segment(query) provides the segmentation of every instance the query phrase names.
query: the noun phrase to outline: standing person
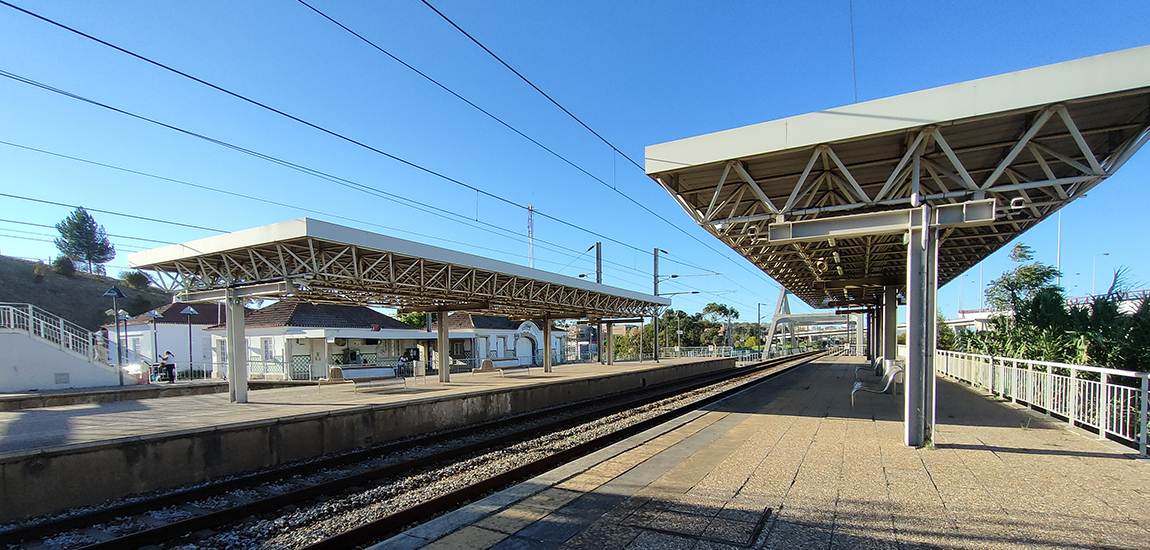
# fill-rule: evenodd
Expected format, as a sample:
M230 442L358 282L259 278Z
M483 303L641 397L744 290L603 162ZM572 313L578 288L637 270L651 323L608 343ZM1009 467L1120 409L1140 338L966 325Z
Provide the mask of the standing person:
M174 383L176 375L176 367L174 357L171 351L166 351L161 358L161 364L163 368L163 372L167 375L168 383Z

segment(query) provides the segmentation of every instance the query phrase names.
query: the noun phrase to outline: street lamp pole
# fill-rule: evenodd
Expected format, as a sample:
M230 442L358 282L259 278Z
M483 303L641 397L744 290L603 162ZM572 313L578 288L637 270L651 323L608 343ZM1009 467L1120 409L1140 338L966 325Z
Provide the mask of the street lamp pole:
M654 295L658 297L659 283L659 252L668 253L656 247L654 248L653 285ZM656 305L656 312L653 318L653 332L655 337L653 344L653 358L657 364L659 359L658 346L658 309ZM642 353L640 348L640 358Z
M676 348L677 356L681 358L681 337L682 333L681 326L681 312L676 314L677 328L677 344Z
M158 349L156 320L163 317L157 310L151 310L144 316L151 319L153 342L153 361L157 361L159 357Z
M187 316L187 317L189 352L189 380L194 379L194 364L192 348L192 336L191 315L196 315L199 313L190 305L183 309L180 313Z
M1091 294L1092 300L1096 293L1096 263L1097 257L1102 256L1107 256L1110 254L1109 253L1095 254L1092 259L1092 289Z
M113 313L116 325L117 361L117 369L119 377L119 385L123 386L123 370L122 365L123 361L122 354L121 338L118 302L119 298L126 298L122 291L114 286L103 294L104 297L111 297L113 300Z

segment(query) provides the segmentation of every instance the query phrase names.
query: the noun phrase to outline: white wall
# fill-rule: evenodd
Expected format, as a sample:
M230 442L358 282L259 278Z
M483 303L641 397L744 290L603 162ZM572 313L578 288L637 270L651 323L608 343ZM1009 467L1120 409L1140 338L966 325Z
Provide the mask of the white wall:
M119 379L115 369L94 364L74 354L61 350L54 345L37 340L24 333L0 333L0 378L0 392L21 392L35 389L42 390L77 388L119 385ZM130 384L136 381L131 377L125 377L125 383ZM67 382L57 383L57 374L62 379L66 376Z
M143 359L153 363L158 355L153 348L151 323L144 325L131 325L126 329L121 325L121 331L125 345L125 363L138 362ZM156 340L159 353L171 350L180 371L188 368L188 325L164 324L157 323L156 328ZM192 324L192 355L197 370L209 368L212 361L211 333L204 330L208 325L200 325ZM114 363L116 359L115 342L116 338L115 327L108 328L109 336L109 360ZM134 353L133 338L139 338L140 358Z

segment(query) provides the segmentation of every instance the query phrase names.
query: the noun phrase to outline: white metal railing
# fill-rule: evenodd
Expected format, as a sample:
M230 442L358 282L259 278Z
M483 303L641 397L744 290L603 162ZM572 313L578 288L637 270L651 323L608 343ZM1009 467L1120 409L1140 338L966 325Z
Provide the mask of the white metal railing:
M61 349L75 353L90 360L94 360L93 333L56 315L30 304L0 303L0 329L23 332L57 346Z
M1064 418L1073 425L1087 426L1098 431L1100 438L1111 436L1137 445L1141 456L1147 456L1147 424L1150 399L1150 373L1120 370L1101 367L991 356L938 350L935 361L936 373L965 383L1014 402L1030 406Z

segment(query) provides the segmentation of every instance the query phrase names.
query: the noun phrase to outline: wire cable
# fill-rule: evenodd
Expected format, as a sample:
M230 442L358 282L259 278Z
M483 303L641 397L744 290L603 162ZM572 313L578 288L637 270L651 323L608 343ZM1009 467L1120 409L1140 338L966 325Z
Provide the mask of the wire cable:
M303 0L296 0L301 4L310 9L319 15L428 81L535 145L609 189L663 222L702 244L707 245L684 229L642 203L601 178L552 149L438 81L327 14ZM615 152L619 152L617 148L611 146Z
M1 69L0 76L36 87L153 124L227 148L259 158L333 182L342 182L357 186L363 185L351 181L281 159L188 130L96 101ZM569 227L645 254L650 253L633 245L542 212L534 209L535 213ZM413 201L370 187L364 187L374 193L384 193L408 202ZM501 197L496 197L501 201L526 210L527 207ZM676 261L703 271L704 268ZM484 191L486 195L495 196ZM219 232L225 231L212 229Z
M370 151L374 152L415 169L466 188L512 206L527 210L528 206L495 194L447 175L372 146L360 141L270 106L202 79L136 53L10 3L5 0L0 0L1 4L135 58L144 62L181 76L246 102ZM631 248L639 249L623 242L587 229L533 208L536 214L561 224ZM131 116L152 122L156 121L71 94L66 95ZM26 78L4 71L4 76L60 93L64 91L42 85ZM198 137L203 137L192 132L181 130L166 124L158 123L164 126ZM208 140L221 143L216 140Z
M150 242L167 245L176 244L171 242L145 238L111 234L107 234L105 236ZM38 227L54 229L57 227L52 225L4 219L0 219L0 222L17 224Z
M645 172L644 167L623 152L617 147L589 126L514 68L439 10L425 0L420 1L509 70L557 107L610 147L613 151L629 161L634 166ZM729 257L705 242L636 201L629 196L612 187L618 193L652 214L718 255L736 264L749 273L758 277L762 276L739 262ZM776 283L768 279L768 284L778 287Z
M457 179L371 146L367 144L285 112L154 60L20 7L4 0L0 0L1 4L135 58L144 62L184 77L241 100L386 157L423 172L456 184L526 211L528 207ZM552 99L541 90L500 59L461 28L424 0L425 4L458 29L520 77L606 143L616 152L642 170L641 166ZM641 249L536 209L534 212L545 218L577 230L583 231L614 243L642 252ZM707 248L753 275L761 276L668 220L641 205L654 215ZM153 122L149 119L65 93L73 97L132 116ZM198 137L202 136L161 123L161 125ZM17 79L35 85L34 81L17 76ZM698 266L689 266L704 271L708 270ZM208 139L214 143L223 144L217 140ZM639 205L634 199L626 198Z
M528 256L430 235L359 219L210 186L100 162L1 140L0 144L20 149L132 174L244 199L329 217L388 230L492 252L501 253L523 258ZM425 212L525 244L526 239L519 234L497 225L477 220L473 221L457 213L370 187L359 183L305 167L300 167L304 173L323 178L352 189L409 206L413 204L427 207ZM543 239L535 239L544 249L570 256L580 251ZM607 260L609 264L641 274L646 273L620 263Z
M642 166L597 132L528 79L457 24L432 5L426 0L421 0L424 4L505 67L547 99L553 104L586 129L617 153L642 171Z
M153 218L93 208L81 207L88 211L146 221L214 232L219 233L226 233L229 231L197 225L188 224ZM76 209L82 206L62 203L29 197L26 197L0 192L0 196L15 199L28 201Z

